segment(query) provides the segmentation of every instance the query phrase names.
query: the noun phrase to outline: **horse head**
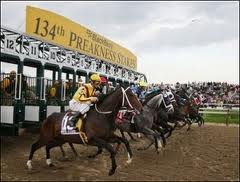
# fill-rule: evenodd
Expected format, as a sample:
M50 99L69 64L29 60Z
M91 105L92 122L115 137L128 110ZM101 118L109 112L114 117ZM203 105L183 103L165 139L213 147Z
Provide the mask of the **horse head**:
M125 88L121 86L115 90L108 94L104 96L105 97L100 99L102 100L98 103L98 107L96 104L95 107L97 111L97 112L105 114L114 112L113 113L117 112L120 108L126 108L129 110L134 110L138 113L140 113L142 111L143 107L139 100L138 100L136 95L134 94L130 88L130 87ZM104 109L105 110L109 108L112 111L103 112L99 111L101 108L101 110ZM99 110L98 108L99 106Z
M166 109L167 112L171 112L175 109L173 109L173 105L171 104L170 99L166 93L164 92L160 92L162 93L159 93L146 101L145 105L155 110L157 110L161 108Z
M174 107L172 103L174 102L174 98L170 97L172 98L170 98L168 93L165 91L162 93L162 104L165 109L167 112L168 113L173 113L174 111ZM173 96L171 93L170 96Z

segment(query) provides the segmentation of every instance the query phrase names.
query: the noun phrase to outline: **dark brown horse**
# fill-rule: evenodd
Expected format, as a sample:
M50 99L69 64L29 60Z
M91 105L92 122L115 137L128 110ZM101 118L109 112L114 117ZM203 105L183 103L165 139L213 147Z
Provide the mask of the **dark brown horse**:
M128 153L128 164L132 159L132 153L129 144L127 140L114 134L115 129L116 129L114 121L118 112L120 108L124 106L130 109L135 108L138 112L142 112L142 105L138 100L129 87L126 89L120 87L104 98L102 102L101 101L93 108L89 111L86 117L83 122L83 132L85 132L88 140L87 145L96 146L99 148L104 148L110 153L110 157L112 162L112 167L109 172L109 175L113 175L117 167L115 159L116 152L110 143L116 143L120 144L122 142L124 143L127 149ZM31 161L33 157L34 152L40 148L46 145L46 161L48 166L54 166L51 162L50 155L50 149L54 147L59 146L67 142L79 144L83 144L83 142L78 134L76 135L61 135L61 128L62 120L66 113L54 113L49 116L42 124L40 132L40 137L37 142L32 145L30 154L29 159L27 163L28 168L32 169Z

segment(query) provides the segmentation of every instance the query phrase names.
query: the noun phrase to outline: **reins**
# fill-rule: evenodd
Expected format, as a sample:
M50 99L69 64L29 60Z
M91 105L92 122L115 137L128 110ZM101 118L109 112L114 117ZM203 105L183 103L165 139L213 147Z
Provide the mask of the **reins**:
M129 87L124 90L124 89L122 86L121 89L123 96L122 103L122 107L123 107L125 103L125 98L127 101L127 102L131 109L133 109L133 108L130 102L126 93L127 90L131 88ZM98 113L103 114L110 114L114 111L99 111L98 107L97 109L97 104L95 104L95 108Z

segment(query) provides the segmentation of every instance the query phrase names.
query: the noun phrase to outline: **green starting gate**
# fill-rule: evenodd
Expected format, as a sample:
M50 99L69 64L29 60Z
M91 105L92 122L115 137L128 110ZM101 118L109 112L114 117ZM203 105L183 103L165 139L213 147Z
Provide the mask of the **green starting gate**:
M11 77L10 73L3 73L1 68L0 78L1 86L0 94L1 120L1 135L18 135L18 128L35 127L39 127L42 121L53 112L60 112L68 110L69 108L68 104L79 85L78 78L85 77L85 82L88 82L91 74L98 73L102 76L106 77L115 87L117 83L123 82L129 84L134 84L141 79L147 80L144 74L131 70L129 70L118 65L111 64L102 60L97 59L69 49L43 41L6 27L1 27L1 62L12 63L18 66L16 75ZM27 66L36 69L36 75L24 75L24 67ZM52 74L51 80L44 75L45 70L50 70ZM7 82L6 80L11 80L11 84L7 86L7 93L5 89ZM56 94L51 93L51 88L55 88ZM65 74L65 79L61 76Z

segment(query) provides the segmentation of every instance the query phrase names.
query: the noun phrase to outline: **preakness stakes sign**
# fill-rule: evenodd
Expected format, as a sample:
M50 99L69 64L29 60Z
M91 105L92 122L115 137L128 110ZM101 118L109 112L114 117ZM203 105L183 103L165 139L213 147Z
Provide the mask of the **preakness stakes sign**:
M100 35L62 16L48 11L33 7L27 6L26 13L26 33L30 35L44 39L49 42L57 44L67 48L72 49L93 57L103 60L107 61L113 64L117 64L123 67L133 70L137 70L137 57L127 49Z

